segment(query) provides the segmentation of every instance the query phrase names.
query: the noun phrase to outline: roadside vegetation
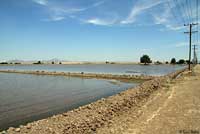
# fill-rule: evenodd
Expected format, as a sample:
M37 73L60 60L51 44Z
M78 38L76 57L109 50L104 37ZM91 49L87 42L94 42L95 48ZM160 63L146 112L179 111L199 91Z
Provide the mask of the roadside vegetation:
M154 63L155 65L166 64L176 65L177 64L181 65L184 64L188 64L189 63L188 60L180 59L177 61L176 58L172 58L170 62L168 61L163 62L159 61L155 61ZM141 57L140 58L140 63L144 64L145 65L149 65L151 62L152 64L152 62L151 58L147 55L146 54Z

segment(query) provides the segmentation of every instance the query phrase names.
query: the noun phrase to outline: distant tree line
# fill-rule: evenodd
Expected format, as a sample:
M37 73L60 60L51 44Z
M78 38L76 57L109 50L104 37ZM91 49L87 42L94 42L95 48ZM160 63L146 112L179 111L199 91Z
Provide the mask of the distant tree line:
M0 62L0 64L22 64L18 62L14 63L10 62L11 63L7 62Z
M45 64L43 62L39 61L36 62L32 64ZM52 60L51 64L57 64L57 63L53 61ZM62 64L62 62L59 62L58 64Z
M172 58L170 63L173 64L189 64L189 61L187 60L181 59L177 61L176 60L175 58ZM191 61L191 63L192 63L192 62Z
M172 58L170 62L166 61L165 64L169 64L169 63L174 65L175 64L189 64L189 61L187 60L181 59L177 61L176 60L175 58ZM152 62L151 58L147 55L146 54L141 57L140 58L140 63L144 63L142 64L147 65L151 63L152 63ZM153 63L157 64L163 64L163 63L159 61L157 61Z

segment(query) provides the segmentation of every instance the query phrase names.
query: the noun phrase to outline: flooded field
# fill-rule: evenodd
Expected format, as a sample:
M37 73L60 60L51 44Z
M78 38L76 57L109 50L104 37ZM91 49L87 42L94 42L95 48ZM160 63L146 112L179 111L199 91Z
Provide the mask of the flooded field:
M0 66L0 70L26 70L37 71L35 70L44 71L48 71L67 72L78 72L93 73L97 73L116 74L125 74L142 75L140 74L146 75L159 76L167 74L183 68L186 66L180 65L150 65L146 66L142 65L120 64L82 64L80 65L6 65Z
M101 98L116 94L131 87L138 85L138 83L126 83L114 80L92 79L86 79L69 77L59 76L26 75L24 74L0 73L0 130L13 126L18 126L25 123L44 118L48 117L52 115L60 113L97 100Z

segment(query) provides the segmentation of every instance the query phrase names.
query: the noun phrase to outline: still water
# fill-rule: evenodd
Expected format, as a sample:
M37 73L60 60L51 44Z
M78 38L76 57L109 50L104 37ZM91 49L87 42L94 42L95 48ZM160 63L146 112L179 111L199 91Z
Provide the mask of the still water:
M52 76L32 75L20 74L4 73L0 73L0 130L2 130L12 126L18 126L25 123L44 118L48 117L52 115L60 113L94 101L99 99L105 97L115 94L134 86L138 85L138 83L126 83L118 81L113 80L93 79L85 79L69 77L59 76ZM30 69L37 68L37 70L41 69L58 70L63 71L65 67L69 68L65 71L70 71L69 69L73 66L10 66L10 68L25 69Z
M99 65L93 64L84 64L82 65L10 65L0 66L0 70L30 70L34 71L38 70L49 71L68 72L76 72L95 73L100 73L119 74L130 74L139 75L143 74L146 75L159 76L167 74L183 68L186 66L178 65L150 65L146 66L142 65L137 65L111 64L97 64Z

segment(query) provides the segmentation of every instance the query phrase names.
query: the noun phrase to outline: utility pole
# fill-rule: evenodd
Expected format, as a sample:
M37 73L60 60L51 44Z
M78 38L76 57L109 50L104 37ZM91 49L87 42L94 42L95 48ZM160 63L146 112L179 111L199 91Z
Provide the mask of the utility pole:
M198 62L196 51L197 49L196 46L198 45L193 45L193 63L195 64L199 63Z
M199 31L192 31L192 27L195 25L198 25L198 23L193 23L189 24L185 24L184 26L189 26L189 32L184 32L185 34L189 34L189 70L191 70L191 54L192 40L192 34L197 32Z

